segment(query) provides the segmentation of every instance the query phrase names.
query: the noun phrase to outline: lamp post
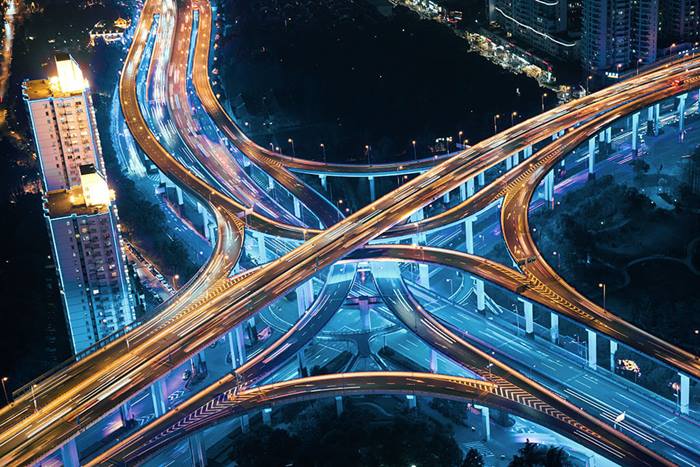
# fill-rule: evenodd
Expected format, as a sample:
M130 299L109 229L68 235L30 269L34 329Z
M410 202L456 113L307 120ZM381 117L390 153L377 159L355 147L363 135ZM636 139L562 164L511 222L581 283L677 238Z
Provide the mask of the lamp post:
M462 136L464 132L460 130L458 133L457 144L459 144L462 140Z
M547 93L543 93L543 95L541 97L541 107L543 113L545 109L545 99L548 95Z
M175 274L173 277L173 287L176 291L177 289L177 281L178 281L180 277L179 274Z
M642 64L642 60L640 57L638 60L637 58L636 69L636 75L640 74L639 73L639 66L641 62Z
M414 160L417 160L416 145L416 140L412 140L413 153L414 155Z
M365 149L367 157L368 163L368 165L371 165L371 146L369 145L365 145Z
M37 411L38 413L38 408L35 396L35 388L36 384L32 384L31 386L31 390L34 408L36 413Z
M320 147L322 151L322 154L324 163L326 163L326 155L325 144L321 142Z
M518 116L518 113L515 111L513 111L510 116L511 120L511 126L515 125L514 124L514 118Z
M602 289L603 304L603 308L606 309L606 284L601 282L601 283L598 284L598 287Z
M289 137L288 142L291 146L292 152L292 156L295 157L296 157L295 150L294 142L292 138L290 138Z
M586 94L588 95L590 93L589 88L589 83L592 78L593 78L592 75L588 75L586 81Z
M6 404L9 405L9 399L8 394L6 388L6 382L8 381L8 377L2 377L0 380L2 383L3 390L5 399L6 400Z
M494 129L494 134L496 134L498 133L497 126L497 121L500 117L500 115L499 114L495 114L493 119Z

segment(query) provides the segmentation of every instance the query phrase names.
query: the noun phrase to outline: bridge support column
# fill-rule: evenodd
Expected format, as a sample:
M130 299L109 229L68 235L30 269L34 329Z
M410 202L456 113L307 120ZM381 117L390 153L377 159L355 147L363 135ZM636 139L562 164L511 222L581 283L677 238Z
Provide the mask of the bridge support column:
M449 203L450 199L450 193L448 190L443 196L443 201L445 204Z
M268 185L267 183L267 188L270 192L271 191L274 189L274 180L272 176L268 175L267 177Z
M604 134L605 134L604 139L607 144L610 144L612 140L612 127L609 127L605 129Z
M595 159L596 143L596 137L591 137L588 142L588 174L591 179L594 174Z
M156 418L161 416L167 412L167 396L163 381L159 380L152 384L150 387L151 398L154 411Z
M632 115L631 120L631 138L632 150L635 151L638 149L639 129L639 118L640 116L638 111Z
M302 347L297 353L298 370L299 372L300 377L308 376L306 369L305 355L305 351Z
M375 180L373 176L369 176L368 179L370 195L370 201L374 201L376 198L376 191Z
M464 220L465 238L466 253L470 254L474 254L474 242L473 227L474 217L469 217Z
M416 409L416 398L414 395L410 394L406 395L406 396L408 408L409 410Z
M80 467L80 461L75 438L73 439L61 447L61 457L64 467Z
M467 198L466 189L466 184L462 184L459 188L460 197L460 201L464 202Z
M243 414L240 418L241 429L242 433L248 433L250 429L250 425L249 416L248 414Z
M686 100L689 94L685 93L676 97L679 99L678 109L679 127L679 132L684 132L685 114Z
M490 411L488 407L477 405L473 405L476 409L480 410L481 414L483 436L482 440L487 442L490 441Z
M512 160L512 166L514 167L518 165L520 161L519 160L519 153L517 152L511 156Z
M430 352L430 372L433 373L438 373L438 365L437 352L433 349L431 347Z
M412 242L417 245L425 244L426 240L426 236L425 232L418 232L413 238ZM423 207L413 213L410 217L410 222L417 222L424 219L424 214Z
M534 338L534 321L533 304L527 300L519 299L523 304L523 306L525 321L525 331L526 337L530 338Z
M550 312L550 341L554 343L558 343L559 337L559 316L553 312Z
M597 370L597 336L595 332L591 330L587 329L587 364L590 369Z
M271 426L271 417L272 409L271 407L267 407L262 410L262 419L264 424L270 426Z
M531 144L523 149L523 160L527 159L528 157L532 156L533 152L533 150Z
M430 288L430 284L429 265L421 263L418 265L419 273L419 283L422 287L426 288Z
M359 300L359 304L361 324L361 329L365 332L371 331L371 323L369 309L369 302L367 298L362 298L362 296Z
M484 281L479 278L474 278L475 288L477 303L477 311L483 313L485 310L485 298Z
M474 195L475 191L475 183L474 178L471 178L467 180L466 185L466 191L467 197L471 197Z
M547 174L544 179L544 198L547 203L551 206L554 200L554 173L551 169Z
M506 159L506 170L508 170L512 169L513 165L511 156L508 156Z
M653 107L654 107L654 125L658 132L660 121L660 103L656 103Z
M689 376L679 373L680 382L679 401L679 407L681 414L689 414Z
M244 337L242 327L242 325L238 325L231 331L227 335L227 339L231 356L232 369L236 369L245 363L246 359L246 354Z
M301 204L297 197L293 197L293 202L294 216L298 218L299 219L301 219Z
M123 404L119 406L120 416L121 421L123 426L128 428L131 423L132 417L132 415L131 417L129 402L128 401Z
M343 413L344 409L343 404L343 400L342 396L336 396L335 399L336 408L336 412L337 416L339 416Z
M480 172L477 177L477 181L479 186L482 187L485 185L485 172Z
M298 315L301 316L306 312L313 302L314 298L314 294L313 289L312 280L308 280L296 288L297 297Z
M175 188L178 207L182 207L184 203L183 194L183 193L182 189L178 186L176 184Z
M611 372L614 372L615 367L616 353L618 348L618 344L616 341L610 340L610 357L609 368Z
M327 176L325 175L319 175L320 180L322 188L325 190L327 190Z
M206 467L207 464L206 447L203 435L201 431L194 434L189 437L189 444L191 456L192 463L193 467Z
M269 261L265 244L265 239L264 234L259 232L253 231L253 236L255 237L257 246L257 258L261 264L265 264Z

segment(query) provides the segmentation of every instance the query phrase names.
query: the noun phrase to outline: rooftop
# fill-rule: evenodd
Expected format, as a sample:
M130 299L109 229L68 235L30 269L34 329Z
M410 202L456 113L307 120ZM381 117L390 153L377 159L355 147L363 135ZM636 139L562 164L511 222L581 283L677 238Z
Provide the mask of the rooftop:
M79 185L69 190L58 190L47 193L45 206L51 218L58 218L73 215L91 215L102 214L108 212L109 206L105 204L87 206L85 202L82 189Z

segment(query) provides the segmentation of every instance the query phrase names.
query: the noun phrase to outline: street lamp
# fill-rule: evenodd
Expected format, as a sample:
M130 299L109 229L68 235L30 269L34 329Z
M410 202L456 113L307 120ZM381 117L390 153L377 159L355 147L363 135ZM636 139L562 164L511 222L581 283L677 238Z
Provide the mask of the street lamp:
M623 64L619 63L616 66L617 74L617 78L619 81L620 77L620 72L622 65Z
M322 154L324 163L326 163L326 155L325 144L321 142L320 147L322 151Z
M494 134L496 134L498 133L497 126L497 121L500 117L500 115L499 114L495 114L493 119L494 129Z
M589 94L589 83L592 78L593 78L592 75L588 75L586 81L586 94Z
M518 116L518 113L515 111L514 110L511 114L510 119L511 117L511 126L515 125L514 124L514 118Z
M641 64L643 60L640 57L637 61L636 66L636 75L640 74L639 73L639 68L640 62Z
M35 388L36 384L32 384L31 386L31 390L34 408L36 413L37 411L38 413L38 408L35 396ZM4 384L3 385L4 387Z
M368 161L368 165L371 165L371 153L370 155L371 150L371 146L367 145L365 145L365 149Z
M456 142L458 144L461 140L462 142L462 136L464 132L460 130L458 133L458 138Z
M8 394L6 388L6 382L8 381L8 377L2 377L0 380L2 383L3 390L5 399L6 400L6 404L9 405L9 399Z
M598 287L602 289L603 303L603 308L606 309L606 284L604 283L600 283L599 282Z
M416 145L416 140L412 140L412 144L414 156L414 160L417 160Z
M173 287L176 291L177 289L177 281L178 281L180 277L179 274L175 274L173 277Z
M293 157L296 157L295 150L294 142L292 138L290 138L289 137L288 142L291 146L292 152Z
M446 282L448 282L450 286L450 299L453 294L453 288L452 281L449 277L448 279L447 277Z
M543 95L541 97L541 107L543 113L545 109L545 99L548 95L547 93L543 93Z

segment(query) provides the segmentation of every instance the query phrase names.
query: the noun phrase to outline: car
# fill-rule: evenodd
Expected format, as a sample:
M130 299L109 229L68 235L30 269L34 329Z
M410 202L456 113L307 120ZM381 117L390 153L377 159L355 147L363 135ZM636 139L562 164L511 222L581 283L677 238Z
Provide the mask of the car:
M684 80L682 79L674 79L672 83L674 87L675 86L680 86L684 84Z
M188 369L184 371L182 377L183 381L186 381L190 379L192 375L192 371L189 369Z

